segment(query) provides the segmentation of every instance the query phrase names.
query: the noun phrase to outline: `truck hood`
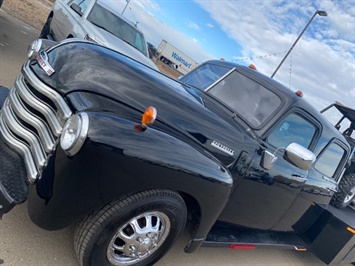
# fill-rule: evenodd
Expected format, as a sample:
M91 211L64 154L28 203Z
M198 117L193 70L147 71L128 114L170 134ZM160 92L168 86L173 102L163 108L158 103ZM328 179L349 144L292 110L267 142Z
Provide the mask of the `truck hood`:
M74 42L61 45L48 52L48 61L56 72L49 77L38 64L33 64L32 68L41 80L64 96L70 93L84 91L99 94L126 105L142 113L149 106L153 106L157 109L158 115L157 120L169 126L169 132L176 132L176 136L183 134L203 146L211 152L227 166L236 160L243 145L243 134L234 126L230 124L232 120L227 122L208 109L199 101L189 93L183 85L168 77L107 48L86 42ZM111 107L105 106L105 111L109 111Z

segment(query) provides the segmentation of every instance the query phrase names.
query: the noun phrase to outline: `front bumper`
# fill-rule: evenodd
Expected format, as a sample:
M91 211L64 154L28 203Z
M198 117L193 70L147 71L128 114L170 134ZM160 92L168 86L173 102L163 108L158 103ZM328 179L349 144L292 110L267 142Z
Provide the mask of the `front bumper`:
M27 200L29 190L29 186L26 180L26 169L21 156L19 154L8 147L0 135L0 198L0 219L2 215L8 212L16 205L22 203Z

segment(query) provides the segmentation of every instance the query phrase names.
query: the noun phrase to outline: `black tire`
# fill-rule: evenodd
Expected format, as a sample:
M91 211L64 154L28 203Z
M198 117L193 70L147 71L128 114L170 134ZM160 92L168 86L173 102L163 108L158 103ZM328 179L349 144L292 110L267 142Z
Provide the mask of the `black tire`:
M351 173L342 177L342 179L339 184L338 190L339 191L334 194L330 204L340 209L343 208L347 207L352 201L355 197L355 173Z
M99 210L92 213L81 220L77 225L74 235L74 246L80 265L85 266L90 265L94 266L117 265L152 265L162 257L171 247L183 231L186 221L187 213L185 203L179 194L168 190L160 190L156 189L138 193L119 201L115 201L108 204Z
M49 16L46 22L43 27L39 36L39 38L46 39L48 39L48 35L50 34L50 25L52 20L52 16Z
M1 109L5 101L9 94L9 89L5 87L1 86L0 87L0 109Z

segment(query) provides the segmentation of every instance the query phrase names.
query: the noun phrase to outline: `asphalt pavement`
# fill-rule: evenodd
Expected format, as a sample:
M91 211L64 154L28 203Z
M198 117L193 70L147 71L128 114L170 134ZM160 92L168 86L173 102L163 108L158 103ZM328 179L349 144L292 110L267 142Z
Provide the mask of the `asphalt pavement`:
M73 229L69 228L59 231L51 232L40 229L32 223L27 213L27 204L18 205L9 213L4 215L0 223L0 265L8 265L21 266L34 265L38 266L45 265L57 266L62 265L71 266L78 265L73 248ZM290 265L326 265L308 252L298 252L293 250L289 250L265 248L258 248L255 250L234 250L227 248L211 248L204 247L192 254L184 254L183 249L189 239L186 233L185 233L166 256L155 265L161 266L166 265L279 265L285 266ZM39 35L39 31L29 26L10 16L0 9L0 85L11 87L23 64L26 59L27 46Z

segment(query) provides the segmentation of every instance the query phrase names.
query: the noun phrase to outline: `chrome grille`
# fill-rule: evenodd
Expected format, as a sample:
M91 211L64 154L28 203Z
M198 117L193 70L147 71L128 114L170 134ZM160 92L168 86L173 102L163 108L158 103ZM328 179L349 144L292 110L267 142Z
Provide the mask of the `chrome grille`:
M6 100L0 114L0 132L7 144L19 152L23 156L26 167L27 177L30 183L35 183L40 176L44 167L47 163L50 156L53 152L59 139L64 123L72 114L69 107L63 98L57 92L40 81L32 71L29 66L29 61L22 67L22 74L19 75Z

